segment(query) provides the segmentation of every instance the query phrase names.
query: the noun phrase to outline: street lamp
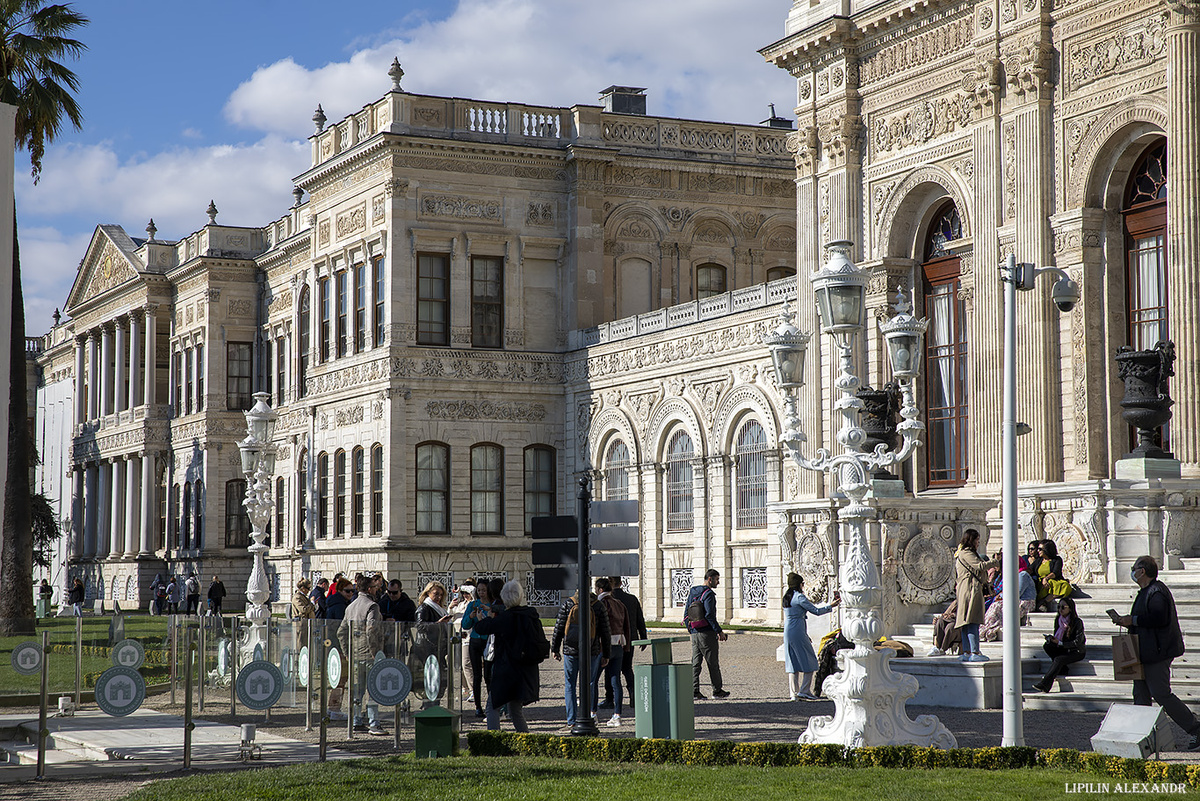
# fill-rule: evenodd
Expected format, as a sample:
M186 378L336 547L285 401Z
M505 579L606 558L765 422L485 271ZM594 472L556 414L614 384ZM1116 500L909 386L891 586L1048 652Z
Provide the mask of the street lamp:
M265 543L266 531L272 510L271 481L275 465L276 447L272 442L278 414L268 406L269 393L259 392L253 395L255 403L249 411L244 412L248 431L247 437L238 443L244 473L247 479L247 489L244 502L250 521L253 542L248 549L254 558L246 592L248 602L246 616L250 625L244 645L244 653L248 659L253 659L257 646L266 649L268 612L266 606L270 593L265 566L265 555L270 549Z
M1003 725L1002 746L1024 746L1022 712L1018 568L1016 436L1029 432L1029 425L1017 422L1015 417L1016 379L1015 357L1016 343L1016 292L1033 290L1037 275L1051 274L1057 277L1051 292L1053 301L1061 313L1072 311L1080 297L1078 285L1062 269L1054 267L1037 269L1033 264L1017 263L1012 253L1000 267L1000 279L1004 285L1004 385L1002 423L1003 444L1002 457L1002 549L1004 558L1002 567L1003 603Z
M906 744L954 748L956 738L931 714L910 721L903 705L919 690L915 677L891 671L890 656L873 648L883 631L880 618L881 587L879 573L868 547L867 526L878 514L867 498L872 472L907 460L919 445L924 426L917 419L913 382L919 372L919 352L928 321L912 317L910 305L901 292L893 318L881 326L893 370L902 394L901 422L896 431L904 437L899 450L889 451L883 443L868 454L861 449L868 436L857 420L863 403L854 395L861 384L853 369L855 338L865 327L865 292L868 275L850 260L851 242L840 241L827 244L827 262L811 279L824 333L831 335L840 352L841 371L834 385L842 394L835 407L843 416L837 439L844 449L834 456L822 447L811 461L801 453L800 446L806 439L797 414L795 392L802 386L803 353L809 336L794 327L790 307L783 308L781 325L766 338L788 411L782 441L790 457L805 470L829 473L848 501L839 512L840 536L847 550L838 572L843 604L843 631L855 647L844 654L843 670L822 685L835 702L835 715L812 717L799 742L840 743L848 747Z

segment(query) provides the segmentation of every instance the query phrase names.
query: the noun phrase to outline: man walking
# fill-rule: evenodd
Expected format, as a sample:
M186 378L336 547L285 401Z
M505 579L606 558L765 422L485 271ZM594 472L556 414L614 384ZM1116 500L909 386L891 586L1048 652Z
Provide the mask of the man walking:
M215 616L220 617L222 614L222 605L223 599L227 594L224 586L217 575L214 575L207 593L207 597L211 612Z
M601 577L596 579L594 584L599 600L604 607L609 618L611 634L611 645L608 664L604 669L604 684L614 701L614 714L606 725L610 727L619 727L622 722L621 716L623 695L621 686L622 676L622 666L626 658L632 656L632 633L625 606L613 595L611 579ZM597 677L593 677L593 693L597 692Z
M186 591L186 614L191 615L199 615L200 585L195 573L191 571L185 583Z
M378 717L378 706L368 694L366 705L366 724L362 719L362 704L368 673L375 655L382 647L382 632L380 608L370 593L371 578L360 576L357 579L358 593L354 600L347 606L345 616L338 629L338 636L343 652L349 656L354 674L353 713L355 730L363 731L375 736L384 736L388 733L381 727ZM350 647L350 635L353 627L353 652Z
M705 573L704 583L690 589L685 606L684 622L691 634L694 700L706 700L700 689L700 675L703 662L707 662L713 698L726 698L730 694L723 689L723 682L719 664L719 643L727 639L716 618L715 589L719 584L721 574L713 568Z
M1143 667L1144 679L1133 681L1133 698L1135 705L1150 706L1152 700L1158 703L1171 719L1190 735L1186 748L1190 750L1200 749L1200 724L1190 710L1172 691L1170 685L1170 669L1172 660L1184 654L1184 645L1173 596L1165 584L1158 580L1158 565L1150 555L1137 557L1131 570L1131 577L1140 588L1134 600L1130 615L1121 616L1111 609L1107 611L1114 624L1131 629L1131 633L1138 636L1139 657Z
M622 589L622 578L618 576L608 577L612 587L612 596L624 606L630 629L634 639L646 640L648 636L643 609L638 598ZM621 665L621 671L624 678L627 692L628 705L633 706L635 684L631 649L627 649ZM614 708L613 687L606 682L604 700L599 706L603 709ZM646 646L642 645L640 650L644 650Z
M566 716L568 729L574 727L577 721L578 685L582 658L590 657L591 674L594 681L601 668L607 664L611 643L611 632L607 612L594 594L590 593L591 611L589 626L591 636L588 655L579 654L578 591L563 603L558 614L552 638L551 649L554 658L563 662L564 667ZM583 717L591 719L597 699L593 696L589 700L590 709L580 711Z

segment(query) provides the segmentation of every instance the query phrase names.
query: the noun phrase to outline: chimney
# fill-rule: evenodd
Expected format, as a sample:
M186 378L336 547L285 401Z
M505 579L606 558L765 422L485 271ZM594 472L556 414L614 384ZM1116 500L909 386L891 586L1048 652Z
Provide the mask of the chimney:
M771 128L775 128L792 130L793 124L790 118L776 116L775 103L769 103L770 115L768 119L760 122L760 125L765 125Z
M645 88L621 86L614 85L602 90L600 95L604 111L611 113L641 115L646 116L646 103Z

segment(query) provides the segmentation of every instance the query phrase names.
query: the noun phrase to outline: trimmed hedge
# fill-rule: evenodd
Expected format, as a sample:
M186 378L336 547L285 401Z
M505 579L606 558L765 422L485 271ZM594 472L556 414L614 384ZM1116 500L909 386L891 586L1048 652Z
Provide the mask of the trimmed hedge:
M716 766L748 765L759 766L881 767L899 769L969 768L987 770L1042 768L1084 773L1131 781L1185 784L1192 788L1200 788L1200 765L1174 763L1119 757L1067 749L1036 749L1029 747L994 747L946 750L911 746L888 746L851 749L832 744L733 743L721 741L613 738L583 738L487 730L470 732L466 737L473 756L534 756L599 761Z

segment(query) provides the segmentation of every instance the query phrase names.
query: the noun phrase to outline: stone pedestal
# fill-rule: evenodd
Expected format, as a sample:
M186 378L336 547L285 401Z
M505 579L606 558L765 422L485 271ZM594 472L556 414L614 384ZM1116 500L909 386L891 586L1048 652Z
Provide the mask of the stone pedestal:
M1181 479L1181 461L1174 459L1150 458L1126 458L1117 461L1115 465L1115 479L1122 481L1145 481L1151 479Z

